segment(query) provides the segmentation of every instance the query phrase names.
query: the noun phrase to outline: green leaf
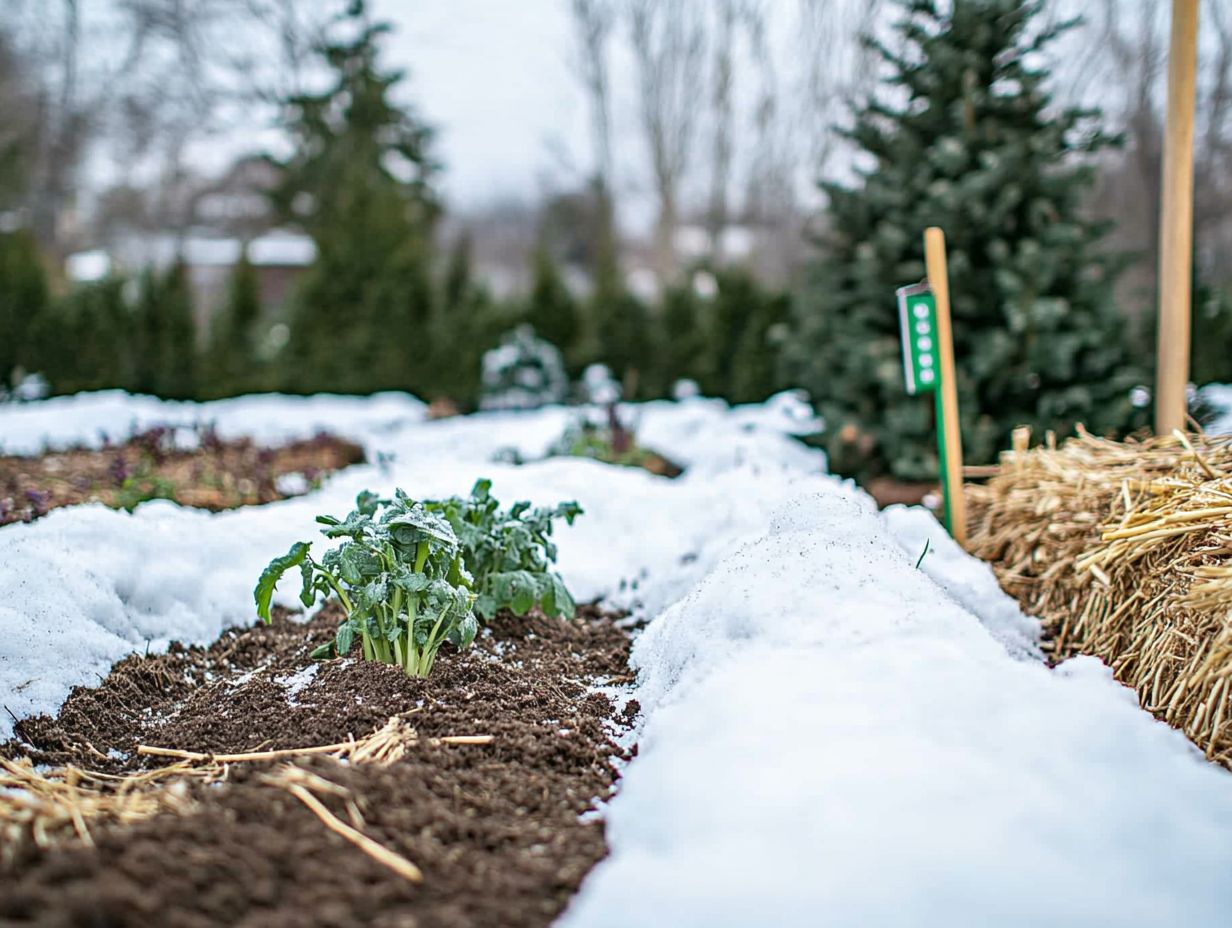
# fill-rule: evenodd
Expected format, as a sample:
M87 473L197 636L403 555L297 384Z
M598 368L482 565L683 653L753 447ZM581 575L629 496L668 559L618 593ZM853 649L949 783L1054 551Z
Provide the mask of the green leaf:
M555 605L559 614L567 618L573 618L576 613L576 604L574 600L563 581L557 574L551 574L554 591Z
M383 574L362 587L361 594L363 601L370 609L384 602L389 594L389 575Z
M410 544L424 539L453 550L457 547L458 541L453 529L445 519L417 504L415 506L389 520L386 524L393 538L401 544Z
M316 600L316 588L314 583L315 573L315 566L310 558L305 557L301 564L302 586L300 598L305 607L311 608Z
M336 657L335 645L335 641L331 641L312 650L309 655L311 660L328 660Z
M359 513L369 517L373 516L380 505L386 501L382 500L378 495L368 490L364 490L357 495L356 502L356 508Z
M380 572L380 562L376 555L366 548L358 543L347 543L339 550L338 565L342 577L349 585L360 585L366 578L377 576Z
M354 625L349 621L345 621L337 630L334 644L339 655L345 655L350 652L355 640L355 630Z
M254 589L254 597L259 617L268 623L272 621L270 606L273 593L278 581L286 571L303 563L310 548L310 543L296 542L289 550L287 554L272 560L262 573Z
M322 530L322 534L329 538L351 537L358 540L372 525L371 517L356 511L349 514L345 522L341 522L331 517L317 517L318 523L328 526Z
M478 631L478 623L474 614L469 612L453 627L447 639L459 648L468 647L474 640Z
M523 570L512 574L512 594L509 604L514 613L518 615L525 615L536 605L536 585L533 577Z
M393 580L394 584L399 587L405 592L413 594L421 592L427 588L429 584L429 580L424 574L415 572L410 570L406 570L397 574Z

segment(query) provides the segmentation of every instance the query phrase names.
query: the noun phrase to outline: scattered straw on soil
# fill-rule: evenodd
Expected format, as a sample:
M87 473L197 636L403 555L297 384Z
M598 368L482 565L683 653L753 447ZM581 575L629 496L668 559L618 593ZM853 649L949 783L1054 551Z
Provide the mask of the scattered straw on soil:
M264 763L319 754L354 764L390 765L402 759L408 748L422 740L405 715L391 717L386 724L366 737L327 745L229 754L214 754L140 745L137 754L177 760L168 766L126 775L114 775L68 766L39 771L27 757L11 761L0 756L0 828L5 839L0 849L0 864L11 865L18 849L28 840L45 849L62 840L76 839L93 848L90 826L96 822L131 824L165 811L189 814L196 806L188 797L186 777L217 783L226 779L230 763ZM311 793L331 790L329 781L286 763L274 774L264 776L261 781L287 790L306 805L331 829L392 870L418 883L423 877L414 865L362 834L362 818L352 814L353 829L341 824ZM484 746L493 743L492 735L461 735L422 739L429 745ZM343 787L333 787L335 794L349 796Z
M1209 758L1232 768L1232 442L1182 433L1139 441L1115 442L1082 433L1060 446L1027 449L1029 436L1021 430L989 483L968 488L971 552L991 562L1004 588L1044 621L1049 648L1057 661L1079 653L1098 656L1112 667L1118 679L1136 689L1144 707L1183 731Z
M0 923L47 926L224 924L268 928L419 924L453 928L544 928L555 921L589 870L606 852L602 822L592 814L617 780L613 758L629 756L612 740L637 712L590 688L628 682L628 636L615 615L584 605L574 621L500 614L465 652L445 651L429 679L410 678L397 667L349 658L311 665L308 652L333 635L341 612L333 603L303 624L279 612L272 624L225 632L214 644L126 658L95 688L76 688L55 716L23 719L0 753L16 770L0 787L13 806L0 809L0 843L12 858L0 863ZM29 796L55 794L43 845L31 839ZM153 807L147 801L175 795L139 786L149 777L183 791L183 808ZM290 683L309 665L317 667L306 683Z
M43 850L64 839L74 837L87 846L94 847L90 829L96 823L132 824L150 817L161 811L190 812L193 806L182 778L195 774L187 765L181 764L121 777L84 770L71 766L40 772L28 759L12 760L0 758L0 870L11 866L19 849L29 840Z

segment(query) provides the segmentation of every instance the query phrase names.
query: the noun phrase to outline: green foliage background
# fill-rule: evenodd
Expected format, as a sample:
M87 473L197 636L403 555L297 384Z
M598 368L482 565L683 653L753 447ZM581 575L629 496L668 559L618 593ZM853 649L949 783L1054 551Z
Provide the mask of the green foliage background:
M1018 424L1068 435L1079 421L1096 433L1118 433L1144 422L1144 412L1130 404L1130 389L1143 381L1113 298L1119 262L1102 247L1103 230L1083 209L1093 177L1089 157L1111 141L1101 130L1097 113L1055 105L1039 53L1066 27L1045 25L1040 3L1029 0L954 0L948 13L932 0L900 0L896 47L876 46L890 74L883 90L858 108L848 134L862 153L862 168L854 185L823 184L829 207L821 254L794 312L783 354L786 377L812 391L827 422L832 468L862 477L886 472L903 479L932 479L937 471L931 404L904 394L894 288L925 277L921 231L939 225L947 238L964 449L971 463L990 462Z
M1080 421L1095 432L1117 433L1143 423L1146 411L1130 404L1130 388L1150 381L1149 331L1131 340L1112 296L1121 261L1103 246L1103 228L1086 214L1093 155L1109 143L1096 113L1058 107L1039 55L1065 26L1047 26L1034 0L897 0L899 41L878 49L888 76L881 90L856 110L847 134L862 154L853 184L823 184L828 207L814 262L798 288L768 289L745 270L698 265L648 305L625 287L603 197L595 210L568 199L546 209L525 295L499 301L474 277L470 239L464 234L442 247L431 131L410 108L392 102L404 75L380 67L379 48L387 27L369 24L360 5L318 52L333 78L321 92L287 99L283 120L296 154L276 164L280 182L271 199L281 218L311 235L319 252L279 317L262 308L257 270L245 258L235 267L224 304L198 332L184 266L69 288L50 283L32 238L24 231L0 233L0 377L6 385L20 372L41 371L57 394L112 387L176 398L212 398L265 390L360 393L401 388L469 410L479 402L481 355L523 322L560 348L575 379L590 363L605 363L636 400L669 395L676 380L690 378L708 395L752 403L788 386L806 386L825 418L832 469L846 474L932 480L937 470L931 402L904 395L894 288L924 277L921 230L935 224L947 230L965 445L971 462L990 461L1020 423L1067 433ZM1201 282L1195 290L1193 375L1197 381L1232 380L1232 295ZM578 254L576 237L561 247L561 226L576 226L580 215L597 230ZM587 269L592 285L586 294L570 289L562 260ZM290 333L284 348L271 335L281 323Z

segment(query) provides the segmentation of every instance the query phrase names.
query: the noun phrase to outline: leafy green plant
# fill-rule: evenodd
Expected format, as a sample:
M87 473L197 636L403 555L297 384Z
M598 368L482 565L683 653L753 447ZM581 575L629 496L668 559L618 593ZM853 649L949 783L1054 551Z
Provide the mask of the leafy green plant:
M172 482L155 475L139 474L125 478L116 491L115 500L117 506L131 513L141 503L157 499L176 501L176 487Z
M458 538L445 518L398 490L394 500L383 500L366 491L358 496L356 507L344 520L319 515L325 537L349 539L326 553L319 561L311 557L309 542L298 542L284 555L273 560L261 575L254 592L259 615L269 623L272 593L284 572L299 567L303 582L300 600L308 607L321 595L337 595L347 615L331 643L313 652L315 659L347 654L358 640L365 658L399 665L411 676L428 676L440 647L447 640L460 648L470 645L479 627L473 609L472 579L465 569Z
M620 466L639 467L660 476L677 477L683 472L679 466L657 453L638 444L635 432L621 421L616 404L610 403L607 409L607 421L603 425L594 422L584 415L570 424L549 450L549 456L562 456L583 457Z
M491 481L479 480L469 496L417 502L398 489L391 501L366 491L357 496L356 507L344 520L318 515L325 537L348 539L316 560L310 555L310 542L298 542L267 566L253 591L259 616L269 623L272 595L281 576L298 567L302 577L301 601L310 608L320 596L336 595L347 613L332 642L312 652L316 659L348 654L358 640L365 658L400 665L411 676L428 676L441 645L447 640L460 648L471 644L479 628L476 613L488 619L503 607L521 615L538 606L548 616L572 616L576 608L572 597L553 567L558 551L550 536L556 517L571 523L582 511L575 501L537 509L522 501L505 511L490 493Z
M561 577L551 568L557 558L557 547L551 539L554 519L563 518L570 526L583 509L575 502L562 502L553 507L533 507L523 500L505 511L491 494L491 480L481 479L474 486L469 497L455 497L427 504L428 509L444 516L461 542L465 563L474 577L474 588L477 592L476 612L488 619L503 607L521 616L537 606L545 615L573 617L575 604Z

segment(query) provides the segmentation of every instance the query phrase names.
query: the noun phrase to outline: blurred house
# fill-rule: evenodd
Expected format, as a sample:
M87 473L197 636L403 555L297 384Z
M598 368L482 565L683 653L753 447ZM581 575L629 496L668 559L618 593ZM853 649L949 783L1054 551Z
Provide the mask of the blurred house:
M198 332L207 332L212 316L226 301L230 276L245 250L245 242L240 238L204 233L182 237L166 234L147 235L129 234L119 238L109 248L78 252L67 257L65 274L72 281L98 280L114 272L138 273L148 267L163 271L178 258L184 262L192 291ZM297 280L316 258L316 247L311 238L301 233L275 229L256 236L246 242L248 259L256 271L262 306L267 316L276 317L280 314Z

